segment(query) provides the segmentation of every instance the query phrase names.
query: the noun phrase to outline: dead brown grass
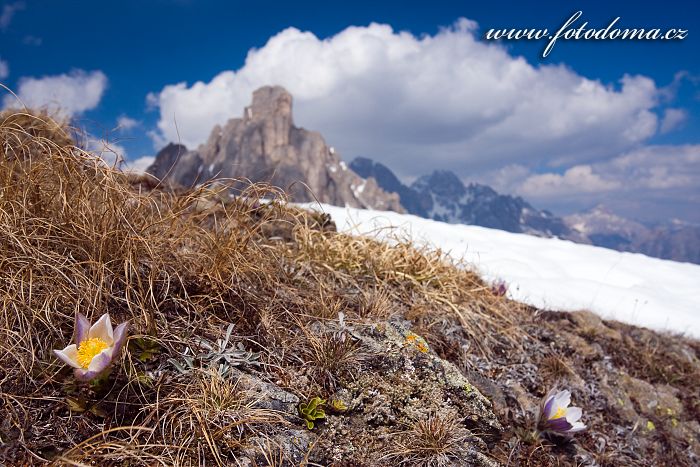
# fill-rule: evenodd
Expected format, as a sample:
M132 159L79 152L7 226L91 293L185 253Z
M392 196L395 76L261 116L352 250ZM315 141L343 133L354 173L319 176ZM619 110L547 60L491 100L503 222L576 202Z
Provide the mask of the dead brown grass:
M265 185L252 185L233 198L225 180L182 191L107 167L99 158L74 146L71 130L45 116L26 112L0 113L0 465L244 465L289 465L280 444L280 434L302 422L261 403L260 394L239 385L238 371L307 400L315 396L327 398L362 371L367 354L347 329L355 325L373 326L393 317L406 319L436 353L456 364L493 403L507 433L490 448L490 454L511 465L573 465L586 461L607 465L613 458L625 465L692 465L698 440L677 433L676 424L690 425L700 412L697 395L700 382L698 342L617 325L576 326L566 315L544 313L497 296L469 267L458 267L441 252L415 248L404 238L390 244L334 232L328 217L288 206L282 193ZM51 352L71 341L74 314L78 311L93 319L108 311L116 323L130 320L133 333L106 386L99 388L76 384L69 369L55 360ZM438 413L388 437L379 436L361 450L374 461L395 447L383 465L445 465L474 454L464 447L472 440L461 418ZM575 396L592 433L579 436L577 449L518 440L518 432L531 430L532 416L522 411L528 400L545 394L552 380L581 381ZM653 419L659 429L653 434L638 434L604 398L605 381L623 372L654 384L672 386L684 408L681 414ZM235 363L197 357L207 351L205 341L235 353ZM640 436L654 436L657 443L638 444ZM332 449L316 456L328 461ZM301 465L316 454L305 452Z
M468 461L467 455L469 447L468 442L471 434L454 415L446 415L433 416L417 422L408 430L396 435L398 439L395 443L395 448L385 457L397 465L407 466L438 467L453 465L465 465Z
M0 116L0 298L0 395L4 421L0 428L0 457L16 465L47 462L153 465L228 464L250 436L289 423L276 414L258 410L231 384L200 368L182 376L167 362L198 346L198 339L217 340L228 322L235 325L232 341L260 354L260 378L279 382L288 390L302 396L315 388L331 389L358 369L362 359L356 344L341 332L314 334L314 323L338 320L341 312L348 321L384 318L421 300L439 303L479 341L488 342L492 325L507 330L509 319L482 291L486 287L474 273L456 271L442 254L416 250L404 243L393 247L368 239L359 239L328 231L328 219L286 206L283 194L267 186L250 186L241 196L231 197L224 181L182 192L108 168L99 158L74 146L71 131L44 115L6 112ZM93 319L108 311L114 322L131 321L133 332L120 366L116 364L109 387L98 391L74 384L69 370L55 360L50 352L69 343L76 311ZM321 375L310 385L298 378L311 365Z

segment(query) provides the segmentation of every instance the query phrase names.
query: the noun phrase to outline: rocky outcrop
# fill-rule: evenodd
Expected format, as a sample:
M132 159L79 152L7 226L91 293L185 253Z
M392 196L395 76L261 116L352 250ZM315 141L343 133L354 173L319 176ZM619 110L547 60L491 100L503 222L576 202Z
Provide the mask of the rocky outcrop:
M244 179L254 182L268 182L285 190L294 202L309 202L318 201L335 205L403 212L398 195L387 193L379 187L373 178L364 179L348 168L333 147L328 146L321 134L294 126L292 111L292 97L284 88L267 86L254 91L252 104L245 108L243 117L230 119L225 125L214 127L207 142L195 150L187 150L182 146L170 144L159 152L154 163L147 171L159 178L185 186L191 186L216 178L229 178Z
M241 466L266 465L265 452L273 445L283 466L302 465L307 461L320 465L466 465L478 467L496 467L500 464L489 455L489 445L499 440L504 429L495 413L492 402L452 363L439 357L424 338L410 330L410 321L391 320L377 324L345 327L340 331L334 323L318 324L312 328L317 335L336 335L354 341L361 350L363 370L332 394L325 403L325 418L316 421L313 430L307 429L298 412L300 398L273 383L264 381L247 370L232 369L230 377L251 402L248 407L274 415L285 422L272 427L265 436L254 436L248 440L239 460ZM420 443L430 445L430 440L420 429L428 424L448 431L437 447L445 452L433 454L427 449L422 451ZM297 382L304 380L308 375L297 375Z
M344 465L343 460L353 459L361 465L466 465L478 467L495 467L500 465L489 456L488 444L500 439L503 428L494 412L492 402L477 389L454 364L439 357L424 338L410 330L408 321L392 320L375 325L347 328L347 338L356 340L363 352L363 369L354 379L332 395L331 400L339 401L344 408L341 412L329 413L321 426L317 446L320 452L330 453L330 457L314 459L321 465ZM427 441L420 429L428 423L443 427L449 433L437 448L445 450L443 463L437 462L437 455L429 461L421 457L432 457L420 448ZM316 330L319 334L338 331L323 325Z

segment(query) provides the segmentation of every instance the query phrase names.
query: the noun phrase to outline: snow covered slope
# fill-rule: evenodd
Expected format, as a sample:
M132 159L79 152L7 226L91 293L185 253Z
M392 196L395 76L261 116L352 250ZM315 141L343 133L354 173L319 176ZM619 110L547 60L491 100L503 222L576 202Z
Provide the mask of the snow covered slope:
M582 309L588 309L604 317L642 326L700 337L700 265L669 261L551 238L542 238L468 225L453 225L392 212L381 212L323 205L305 206L329 213L340 231L356 234L365 234L384 239L396 234L410 237L415 243L440 248L456 259L465 261L477 270L488 280L504 280L508 285L508 297L545 309L572 311Z

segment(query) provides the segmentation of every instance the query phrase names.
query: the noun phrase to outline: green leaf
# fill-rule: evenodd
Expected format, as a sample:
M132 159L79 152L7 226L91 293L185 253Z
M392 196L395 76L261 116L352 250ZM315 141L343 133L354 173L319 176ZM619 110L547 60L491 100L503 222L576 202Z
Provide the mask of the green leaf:
M69 408L72 412L81 413L87 411L86 402L83 398L78 398L69 396L65 399Z
M162 348L155 340L144 337L140 337L129 341L129 349L139 361L145 363L155 358L159 354L161 353Z
M103 411L97 404L90 407L89 412L96 416L100 418L104 418L108 416L107 415L105 411Z
M299 404L298 409L300 417L304 419L308 429L312 429L314 426L314 420L325 418L325 413L321 406L327 402L319 397L315 397L307 402Z

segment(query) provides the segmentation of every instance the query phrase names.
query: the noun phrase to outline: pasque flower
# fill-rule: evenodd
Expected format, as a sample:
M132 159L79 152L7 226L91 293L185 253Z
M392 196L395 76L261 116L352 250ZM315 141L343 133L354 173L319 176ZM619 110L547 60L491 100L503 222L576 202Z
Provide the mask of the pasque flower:
M508 288L507 284L503 281L500 280L491 285L491 291L494 295L499 296L505 296L508 290Z
M76 314L74 343L61 350L54 350L55 355L67 364L73 367L75 376L78 380L89 381L101 375L109 366L118 355L127 337L128 322L123 323L113 329L109 314L103 314L92 327L89 320L81 313Z
M567 390L560 391L552 390L547 395L542 402L539 421L539 428L545 431L560 435L569 436L586 429L586 426L580 421L582 414L582 409L578 407L569 407L571 400L571 393Z

